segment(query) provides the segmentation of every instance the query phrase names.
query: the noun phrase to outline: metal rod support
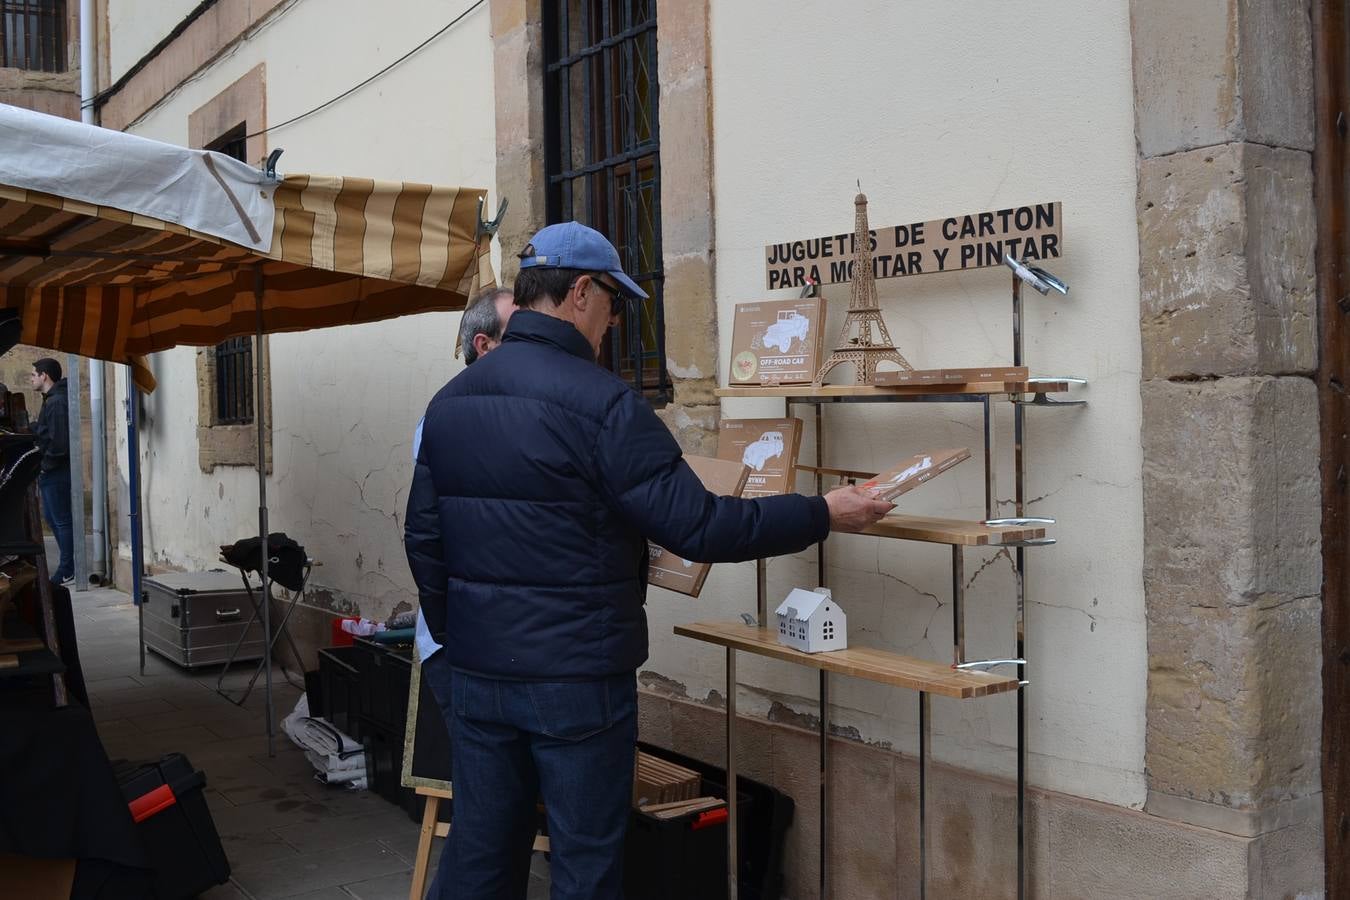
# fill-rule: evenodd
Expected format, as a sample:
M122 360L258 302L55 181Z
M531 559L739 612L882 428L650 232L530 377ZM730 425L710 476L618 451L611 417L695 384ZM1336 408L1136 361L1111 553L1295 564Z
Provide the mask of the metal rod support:
M953 664L958 666L965 661L964 596L964 552L961 545L954 544L951 548L952 556L953 637Z
M1019 685L1017 692L1017 797L1016 820L1018 899L1025 900L1027 893L1027 871L1025 830L1026 778L1027 751L1025 635L1025 549L1019 545L1015 550L1016 640L1013 658L1023 661L1016 666ZM1024 446L1025 404L1014 404L1014 485L1015 516L1026 517L1026 476ZM1014 365L1023 366L1022 302L1022 280L1014 274L1012 300L1013 351Z
M765 559L757 559L756 564L757 611L756 626L762 628L767 627L767 565Z
M920 898L926 897L927 877L927 853L928 849L926 805L927 801L927 789L926 782L930 748L931 711L929 693L921 691L919 695L919 751L918 755L919 777L919 800L918 804L919 820L919 841L920 857L919 894Z
M819 673L820 722L819 737L819 778L820 814L819 829L820 838L819 847L819 860L820 898L829 897L828 863L828 824L829 818L828 773L829 695L829 675L823 668Z
M823 493L823 476L820 470L823 466L823 457L824 453L823 442L822 409L821 404L816 404L814 414L815 446L815 463L816 467L815 488L817 496ZM822 542L817 545L817 562L818 576L817 581L819 586L826 586L826 555L825 544Z
M985 516L987 520L996 518L998 514L996 448L996 440L993 409L993 399L991 395L984 395L983 402L985 485Z
M259 513L261 594L264 641L264 659L265 707L267 747L269 756L275 756L275 722L272 673L271 584L269 569L268 516L266 481L265 432L267 426L264 384L266 363L263 344L264 324L263 310L264 296L264 269L259 263L254 270L254 294L256 313L256 339L254 348L255 388L254 417L257 441L257 470L259 490Z
M736 708L736 657L734 648L728 647L726 651L726 686L727 722L726 729L728 832L728 900L738 900L738 815L735 734Z

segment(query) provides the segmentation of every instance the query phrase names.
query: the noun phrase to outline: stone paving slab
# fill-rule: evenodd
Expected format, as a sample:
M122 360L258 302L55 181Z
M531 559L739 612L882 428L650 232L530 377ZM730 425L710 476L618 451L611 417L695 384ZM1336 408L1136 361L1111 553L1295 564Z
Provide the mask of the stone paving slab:
M204 900L268 900L286 898L321 900L382 900L407 898L419 827L401 809L368 791L353 791L316 782L306 757L277 729L274 755L268 755L264 726L265 700L261 678L242 708L216 693L217 666L188 672L149 652L142 674L137 646L137 614L127 595L107 588L73 594L74 610L82 662L99 732L111 758L152 759L169 752L182 752L207 775L206 798L232 867L232 880L201 895ZM274 709L277 721L289 713L303 692L274 670ZM537 854L530 880L529 900L544 900L548 895L547 864ZM241 690L252 675L252 664L243 664L226 675L225 687ZM435 873L442 842L438 839L432 847L431 876Z

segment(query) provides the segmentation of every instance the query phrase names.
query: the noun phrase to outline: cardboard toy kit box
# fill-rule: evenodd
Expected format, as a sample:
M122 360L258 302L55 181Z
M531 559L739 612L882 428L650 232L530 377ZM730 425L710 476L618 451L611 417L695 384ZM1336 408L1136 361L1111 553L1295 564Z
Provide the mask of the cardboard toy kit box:
M821 298L805 298L796 300L766 301L739 304L735 307L729 383L734 386L805 383L812 382L819 368L824 322L824 306Z
M890 501L935 477L970 457L969 448L953 448L912 455L859 486L878 500Z
M778 419L724 419L719 423L718 446L718 459L738 461L749 469L748 479L742 497L751 498L782 494L792 491L795 485L795 470L802 432L802 420L795 418Z
M648 578L650 584L695 597L699 594L711 565L683 559L675 554L650 542ZM685 460L709 491L720 496L741 496L750 470L738 461L692 456L686 456Z

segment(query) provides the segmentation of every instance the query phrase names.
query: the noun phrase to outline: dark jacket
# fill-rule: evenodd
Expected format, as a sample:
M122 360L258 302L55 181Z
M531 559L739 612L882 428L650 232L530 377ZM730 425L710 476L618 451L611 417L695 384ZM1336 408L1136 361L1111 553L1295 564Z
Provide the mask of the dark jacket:
M41 471L45 473L69 468L69 445L67 380L63 378L54 384L44 396L38 419L33 429L39 446L42 451Z
M644 399L627 384L594 363L591 346L572 324L530 310L513 315L501 346L450 381L429 403L406 516L405 544L427 623L454 668L494 677L531 680L581 680L634 671L647 657L645 604L648 538L686 559L705 562L737 561L796 552L828 536L828 510L822 498L789 495L751 500L718 497L708 493L685 462L675 440Z

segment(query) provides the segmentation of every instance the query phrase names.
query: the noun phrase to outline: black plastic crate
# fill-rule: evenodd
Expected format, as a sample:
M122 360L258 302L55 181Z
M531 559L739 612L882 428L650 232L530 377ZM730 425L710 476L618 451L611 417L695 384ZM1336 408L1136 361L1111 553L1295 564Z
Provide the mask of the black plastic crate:
M780 897L783 877L783 858L786 834L793 821L795 806L791 798L769 785L737 775L739 861L738 866L739 896L744 900L776 900ZM703 779L702 792L710 796L727 798L725 770L657 746L639 742L640 750L699 772ZM725 868L725 852L720 858Z
M624 895L627 900L686 900L697 897L701 900L715 900L727 897L727 844L728 810L723 807L663 820L637 810L632 811L625 843L624 876Z
M361 674L357 664L360 652L354 647L331 647L318 650L323 717L345 734L357 740L362 738L365 725L362 720L361 691Z
M119 784L130 807L152 868L155 897L165 900L194 897L213 886L229 881L230 868L204 797L205 777L182 754L172 753L153 763L124 763L116 769Z
M366 721L381 729L402 734L406 728L412 668L412 658L410 649L399 645L388 645L358 638L353 645L356 666L360 674L360 712Z
M419 821L424 802L411 788L404 787L401 782L404 741L403 732L396 733L368 724L362 740L365 751L368 786L374 793L401 808L413 818Z

